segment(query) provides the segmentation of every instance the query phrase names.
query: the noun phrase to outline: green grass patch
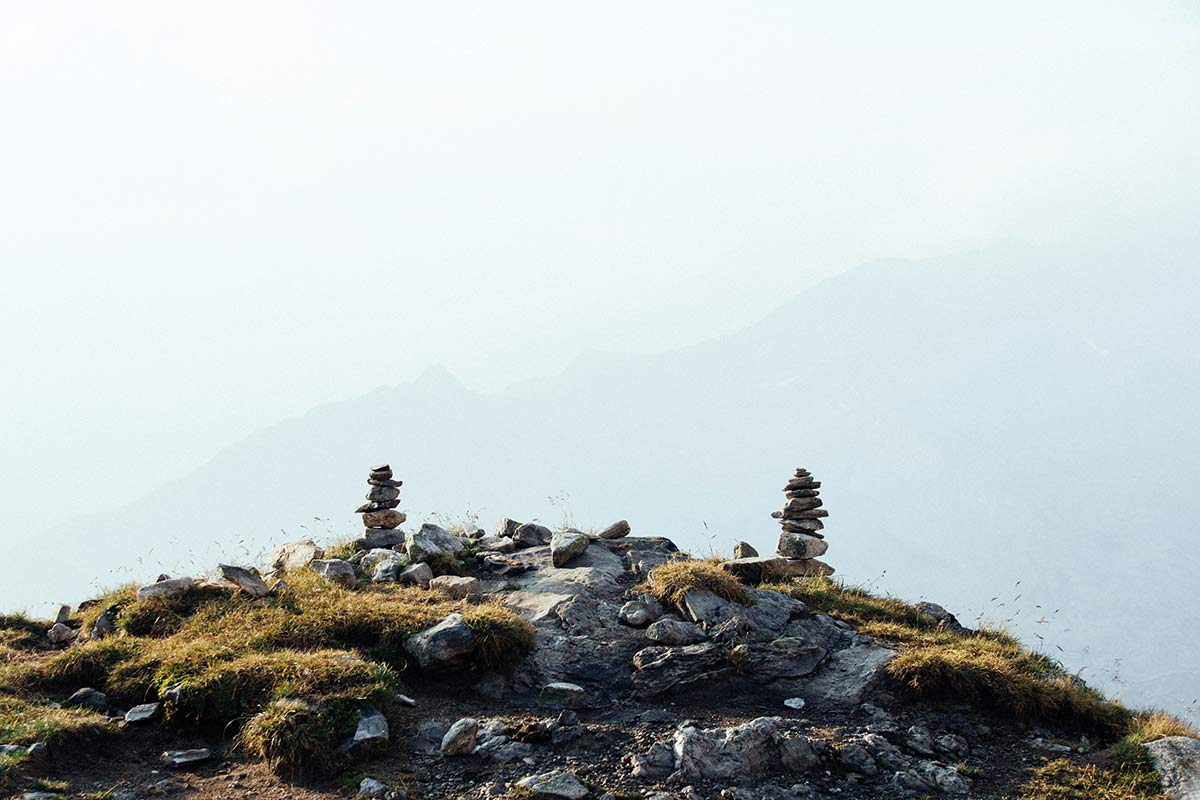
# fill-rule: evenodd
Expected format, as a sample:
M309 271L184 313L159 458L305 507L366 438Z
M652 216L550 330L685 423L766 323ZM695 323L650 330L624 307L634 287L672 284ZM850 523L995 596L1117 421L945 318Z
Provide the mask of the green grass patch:
M265 761L275 772L289 775L330 773L340 764L341 759L337 751L338 745L354 732L357 722L356 704L343 700L328 700L318 703L285 697L274 701L248 721L237 736L239 747Z
M1109 754L1100 762L1083 764L1064 759L1058 759L1033 769L1029 778L1021 787L1015 800L1167 800L1162 793L1159 778L1144 747L1140 746L1127 752Z
M707 590L727 600L744 605L751 605L752 601L745 588L738 579L721 568L722 558L710 558L701 560L685 560L671 561L655 567L649 572L645 588L661 602L678 608L688 592L695 589Z
M112 731L112 725L104 717L91 711L79 709L53 708L42 698L25 699L9 695L0 695L0 742L27 746L39 742L52 746L81 741Z

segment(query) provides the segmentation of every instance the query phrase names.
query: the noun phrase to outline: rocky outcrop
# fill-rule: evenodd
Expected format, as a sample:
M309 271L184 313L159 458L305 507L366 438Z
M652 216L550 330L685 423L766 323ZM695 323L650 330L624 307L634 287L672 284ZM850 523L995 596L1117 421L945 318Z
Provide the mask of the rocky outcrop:
M1151 742L1146 745L1155 766L1161 777L1163 793L1171 800L1200 800L1200 740L1182 736L1171 736Z

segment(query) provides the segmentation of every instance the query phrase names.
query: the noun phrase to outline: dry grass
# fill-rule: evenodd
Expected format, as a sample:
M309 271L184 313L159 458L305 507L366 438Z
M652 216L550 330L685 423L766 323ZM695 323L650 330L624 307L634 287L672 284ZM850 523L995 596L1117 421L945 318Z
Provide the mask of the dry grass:
M330 767L337 760L332 748L354 730L356 706L366 701L382 707L398 683L398 672L408 667L402 647L406 639L455 611L461 613L478 640L468 667L486 670L510 666L532 647L533 628L513 611L497 604L451 601L445 594L392 584L364 585L354 591L328 582L308 570L288 574L288 589L281 596L255 599L226 588L200 587L175 598L138 601L129 586L116 591L88 610L86 625L107 613L119 633L108 638L79 643L62 651L31 653L0 665L0 700L28 710L28 726L64 724L69 717L55 717L39 696L46 692L70 693L84 685L100 689L121 702L136 703L162 699L166 724L184 728L244 732L239 741L283 771L296 771L303 765Z
M1190 725L1167 713L1159 710L1144 710L1135 714L1130 723L1129 740L1137 744L1144 744L1164 738L1176 736L1182 736L1200 739L1200 731Z
M812 608L853 624L863 632L898 645L901 653L887 665L888 674L917 697L968 703L1022 719L1036 719L1111 736L1122 734L1128 724L1130 713L1069 676L1058 663L1042 654L1031 653L1004 631L989 630L955 633L940 627L937 621L898 599L873 595L827 578L806 578L763 587L800 599Z
M1109 765L1089 764L1077 764L1065 759L1055 760L1032 770L1030 778L1020 789L1016 800L1166 800L1166 796L1162 794L1158 776L1146 756L1138 760L1115 762Z
M653 568L647 578L646 589L660 601L671 606L680 607L687 593L694 589L707 590L727 600L749 606L752 602L745 588L738 579L721 568L722 559L709 558L701 560L681 560L668 562Z

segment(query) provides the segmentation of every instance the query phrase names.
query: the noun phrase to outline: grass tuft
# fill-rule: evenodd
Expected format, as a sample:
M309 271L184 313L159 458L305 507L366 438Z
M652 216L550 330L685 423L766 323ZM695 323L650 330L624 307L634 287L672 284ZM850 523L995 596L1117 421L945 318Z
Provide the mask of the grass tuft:
M43 699L25 699L7 695L0 695L0 742L27 746L39 742L52 746L83 741L111 731L113 726L102 716L94 712L82 709L51 708Z
M701 560L685 560L671 561L654 567L648 575L647 588L659 601L679 608L688 591L695 589L707 590L724 599L744 605L751 605L752 601L745 588L737 578L721 568L722 559L708 558Z
M237 736L237 743L242 749L266 762L274 772L291 776L331 773L341 762L337 749L338 745L353 733L356 725L356 714L353 704L345 701L317 703L291 698L284 698L272 702L248 721Z
M485 603L466 606L463 610L464 623L476 637L475 662L478 667L485 670L497 671L511 667L533 648L535 632L533 625L507 607L497 603Z

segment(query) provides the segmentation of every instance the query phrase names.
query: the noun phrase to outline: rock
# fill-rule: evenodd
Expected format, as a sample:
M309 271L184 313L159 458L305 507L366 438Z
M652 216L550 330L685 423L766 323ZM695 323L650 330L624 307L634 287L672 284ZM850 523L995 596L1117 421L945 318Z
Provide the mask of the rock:
M795 710L803 709L807 702L802 697L794 697L783 700L783 703L787 708Z
M808 533L811 535L818 536L817 532L824 529L824 523L818 519L789 519L782 521L781 526L784 531Z
M406 537L404 531L397 529L368 528L364 532L363 537L355 541L355 549L368 551L376 549L401 549Z
M564 682L554 682L544 686L540 695L542 701L568 708L578 708L586 703L587 693L582 687L572 683Z
M62 704L66 707L75 707L89 709L101 713L107 713L109 706L109 701L107 695L93 688L84 687L76 691Z
M726 561L721 563L721 568L738 578L742 582L752 586L786 577L790 569L788 558L777 556L771 557L749 556Z
M970 782L954 768L931 761L925 761L917 763L910 772L916 775L927 787L937 789L945 793L955 795L967 795L970 791Z
M27 748L21 745L5 744L0 744L0 756L21 756L27 754Z
M362 516L364 526L373 529L394 529L407 520L406 514L393 509L384 509L382 510L364 512Z
M70 621L72 614L71 606L66 604L60 604L54 616L54 623L66 624Z
M115 629L115 608L109 608L99 614L90 633L91 637L97 639L103 638L112 633Z
M362 780L359 785L357 796L364 798L374 798L380 800L386 797L389 788L383 783L373 778L367 777Z
M452 613L436 625L412 636L404 644L405 651L414 658L422 670L428 670L441 666L454 666L461 662L475 647L475 635L466 627L462 614Z
M299 570L307 566L313 561L324 557L324 550L309 539L283 545L271 551L267 558L267 566L269 571L274 572Z
M183 577L172 579L168 579L144 586L138 589L136 596L138 600L145 600L153 598L170 598L177 597L191 590L194 586L193 580L189 577Z
M588 549L590 542L589 538L584 534L576 532L564 532L553 534L550 541L551 555L553 566L562 567Z
M674 745L676 767L681 777L687 780L736 780L740 782L749 782L780 768L782 762L776 741L779 730L779 719L762 717L728 729L702 729L686 723L675 732Z
M369 468L371 479L378 479L391 478L393 475L393 471L389 464L384 463L382 464L374 465Z
M443 756L469 755L475 748L479 725L478 720L471 718L463 718L456 721L444 735L441 742L440 751Z
M348 587L356 586L357 580L354 568L348 561L337 559L329 559L327 560L315 560L310 564L311 568L329 582Z
M560 727L569 727L578 724L579 716L576 711L569 709L563 709L560 713L557 719L557 722Z
M398 488L389 486L372 486L366 496L367 501L376 502L392 501L399 498L399 492Z
M645 631L646 638L659 644L672 645L688 645L703 641L709 637L697 624L681 621L665 619L653 623Z
M747 542L739 541L734 545L733 552L734 559L741 559L757 557L759 554L757 550Z
M678 647L651 646L638 651L632 659L637 672L630 677L636 693L642 697L654 696L673 688L708 682L732 672L732 665L726 657L724 649L710 642Z
M406 543L408 556L411 562L425 562L447 557L457 557L464 547L462 541L440 526L428 523L423 525L419 531L407 537Z
M411 565L403 570L398 577L398 581L403 584L417 585L427 589L434 577L431 567L427 564L423 563L419 563Z
M537 798L547 798L551 800L583 800L590 795L589 790L570 772L563 770L555 770L550 772L527 777L517 781L518 785L529 791Z
M940 605L929 602L919 602L913 605L916 610L937 620L939 627L954 633L967 633L968 629L961 625L955 616Z
M357 753L373 749L386 744L389 738L389 727L386 717L375 708L360 708L358 724L355 733L338 747L339 752Z
M621 622L632 627L642 628L653 622L658 616L648 604L639 600L631 600L622 605L618 613L618 617Z
M516 530L523 524L519 522L508 518L505 518L499 522L493 531L492 535L498 538L514 538Z
M219 570L224 581L236 587L243 592L254 598L259 598L267 596L270 590L257 569L221 564Z
M1171 736L1148 743L1146 747L1161 778L1163 793L1171 800L1200 800L1200 740L1182 736Z
M960 758L966 757L969 753L969 746L965 739L957 734L948 733L938 737L934 741L934 745L936 749L943 753Z
M914 725L907 730L905 738L905 746L912 751L925 756L933 756L935 753L934 744L932 735L926 727L918 725Z
M628 536L631 531L630 525L626 520L621 520L607 527L599 533L599 539L609 540L621 538Z
M402 563L399 559L378 562L371 579L373 583L397 582L403 568Z
M516 544L511 538L507 537L486 536L478 540L478 550L501 553L510 553L516 550Z
M446 575L433 578L429 583L429 588L443 590L453 599L461 599L481 595L481 585L479 579L472 577L463 577Z
M540 546L549 542L553 534L547 527L533 523L526 523L516 527L511 536L517 548L524 548Z
M403 559L403 555L389 548L372 548L361 554L358 565L364 572L372 572L379 564L390 561L401 562Z
M698 623L705 622L716 622L728 616L728 609L735 604L718 596L712 592L702 589L692 589L685 594L683 602L683 609L691 620Z
M51 628L47 631L47 637L52 644L62 644L74 640L78 635L79 631L61 622L55 622Z
M826 656L826 650L821 647L793 637L781 637L765 644L740 645L734 648L743 670L758 682L767 682L780 679L805 677L813 673Z
M632 776L639 779L656 781L667 777L674 771L675 759L673 747L665 742L655 742L645 754L633 754L630 759L632 763Z
M886 666L896 655L895 651L868 641L859 643L831 654L818 672L806 681L802 691L810 701L814 700L837 705L858 703L867 687L879 680Z
M152 721L156 719L161 715L162 707L162 703L154 702L135 706L126 712L124 718L126 723L131 724L140 724Z
M873 756L863 747L857 743L852 742L842 746L838 752L838 761L848 770L870 777L878 774L878 767Z
M177 767L183 767L209 760L213 757L213 752L207 748L196 748L198 749L165 751L160 757L168 766Z
M810 559L824 554L828 549L828 544L822 539L796 532L782 531L780 535L777 547L777 551L780 555L791 558L804 559Z

